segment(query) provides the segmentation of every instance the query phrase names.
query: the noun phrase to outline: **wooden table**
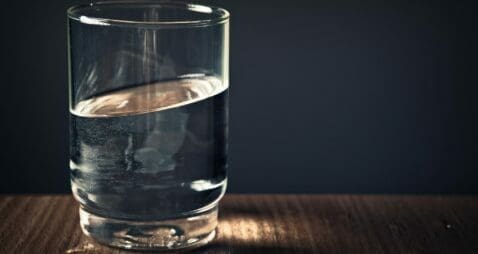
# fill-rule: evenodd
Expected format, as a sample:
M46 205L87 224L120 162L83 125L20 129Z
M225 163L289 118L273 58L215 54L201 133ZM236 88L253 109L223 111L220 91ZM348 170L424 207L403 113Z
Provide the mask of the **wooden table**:
M218 253L222 254L237 253L372 253L478 253L478 197L406 196L348 195L226 195L220 205L220 220L217 237L212 244L189 253ZM78 222L78 205L70 195L15 195L13 196L0 196L0 253L132 253L99 245L82 234Z

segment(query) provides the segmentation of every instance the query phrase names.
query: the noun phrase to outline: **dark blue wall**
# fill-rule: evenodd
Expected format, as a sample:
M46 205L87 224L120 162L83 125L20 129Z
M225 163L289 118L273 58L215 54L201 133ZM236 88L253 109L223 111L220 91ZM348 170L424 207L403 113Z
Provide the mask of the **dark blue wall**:
M475 79L476 63L476 28L470 1L317 1L299 0L292 1L214 1L231 11L231 49L230 192L308 192L401 193L478 193L477 134L477 92ZM66 39L66 7L79 1L26 1L6 2L2 12L2 79L1 167L0 192L68 192L68 131Z

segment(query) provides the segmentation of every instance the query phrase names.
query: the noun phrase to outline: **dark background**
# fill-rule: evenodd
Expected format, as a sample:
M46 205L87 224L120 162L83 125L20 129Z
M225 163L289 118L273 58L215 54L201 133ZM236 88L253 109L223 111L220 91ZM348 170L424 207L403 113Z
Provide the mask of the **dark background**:
M476 81L476 30L471 4L461 1L387 1L301 0L297 1L213 1L231 11L231 84L230 156L229 192L287 192L418 193L478 193L477 122ZM2 30L1 129L0 192L9 193L34 192L69 192L68 169L68 110L67 85L66 8L80 1L51 0L47 1L24 0L2 2Z

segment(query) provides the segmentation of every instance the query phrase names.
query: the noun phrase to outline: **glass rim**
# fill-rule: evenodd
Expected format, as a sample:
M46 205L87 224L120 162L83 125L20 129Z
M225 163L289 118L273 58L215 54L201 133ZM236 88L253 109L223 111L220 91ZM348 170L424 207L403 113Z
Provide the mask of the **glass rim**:
M165 1L137 0L139 1L129 0L120 1L114 0L112 1L103 1L86 4L80 4L72 6L67 9L67 16L69 19L73 19L85 24L93 25L112 26L129 26L168 27L183 26L187 27L208 26L224 23L228 21L230 15L228 11L220 7L185 2ZM199 13L208 14L208 18L176 20L162 20L148 21L108 18L103 18L98 15L90 16L81 14L81 11L94 9L96 7L130 6L140 6L145 4L149 7L176 8L182 9L186 11Z

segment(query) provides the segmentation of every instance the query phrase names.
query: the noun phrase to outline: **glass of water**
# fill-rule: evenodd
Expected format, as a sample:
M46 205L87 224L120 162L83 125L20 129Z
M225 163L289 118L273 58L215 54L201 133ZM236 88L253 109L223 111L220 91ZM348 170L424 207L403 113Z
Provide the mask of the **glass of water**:
M70 167L72 192L80 204L80 224L84 233L104 244L131 249L177 249L201 246L213 239L217 223L218 203L226 189L228 110L229 13L224 9L194 4L167 2L124 1L120 2L103 2L74 6L67 11L68 19L70 122Z

